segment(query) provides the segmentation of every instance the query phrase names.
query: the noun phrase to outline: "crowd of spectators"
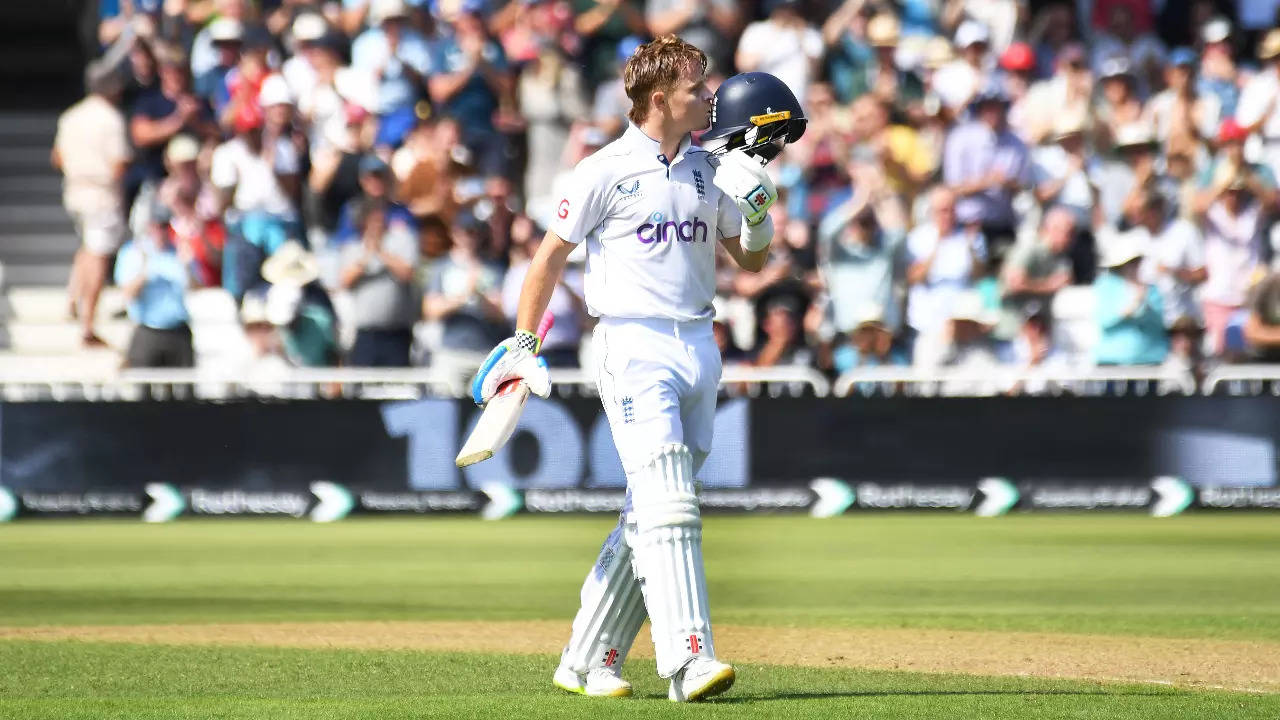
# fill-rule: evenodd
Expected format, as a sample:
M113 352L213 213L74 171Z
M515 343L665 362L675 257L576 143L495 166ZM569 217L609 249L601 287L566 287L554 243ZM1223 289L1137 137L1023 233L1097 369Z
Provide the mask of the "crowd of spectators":
M674 32L707 51L713 84L738 71L770 71L793 89L809 116L807 133L770 166L782 195L773 212L777 234L769 264L755 275L723 263L718 277L717 334L727 361L763 365L804 364L833 374L868 366L960 367L1181 364L1280 359L1280 226L1280 34L1276 0L1163 2L1126 0L445 0L100 0L99 58L87 71L88 97L61 118L53 160L66 172L66 203L84 239L71 277L71 306L92 345L94 304L104 280L121 286L139 330L126 356L135 365L189 365L194 361L184 291L220 285L235 298L255 357L294 366L469 365L510 332L519 286L565 178L578 161L622 133L629 105L617 71L636 46L654 36ZM572 266L551 302L559 320L545 348L552 365L575 365L588 323L579 266Z

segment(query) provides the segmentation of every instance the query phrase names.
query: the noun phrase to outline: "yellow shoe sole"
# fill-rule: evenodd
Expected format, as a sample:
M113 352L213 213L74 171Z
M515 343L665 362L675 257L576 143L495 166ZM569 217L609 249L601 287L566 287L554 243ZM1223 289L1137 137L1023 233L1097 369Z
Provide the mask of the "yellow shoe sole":
M736 673L732 667L728 667L713 676L709 682L697 691L689 694L687 698L687 702L696 702L722 693L730 689L736 680Z

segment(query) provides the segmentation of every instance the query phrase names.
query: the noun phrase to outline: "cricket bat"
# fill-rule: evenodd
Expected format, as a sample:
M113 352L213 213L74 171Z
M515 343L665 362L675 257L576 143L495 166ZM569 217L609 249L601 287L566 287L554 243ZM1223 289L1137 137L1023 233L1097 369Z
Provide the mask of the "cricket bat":
M455 460L456 467L462 468L489 459L510 439L531 391L522 379L511 379L503 383L485 406L480 417ZM543 316L536 331L540 340L544 339L554 323L554 316L548 311Z

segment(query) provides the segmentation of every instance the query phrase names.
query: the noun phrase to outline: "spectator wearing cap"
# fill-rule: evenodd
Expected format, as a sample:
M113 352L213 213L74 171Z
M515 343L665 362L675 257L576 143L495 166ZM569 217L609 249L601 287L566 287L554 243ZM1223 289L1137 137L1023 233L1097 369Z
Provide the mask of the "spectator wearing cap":
M1140 272L1143 261L1142 231L1130 231L1114 234L1101 240L1101 265L1104 270L1094 283L1095 303L1095 316L1099 331L1098 341L1094 349L1094 362L1099 365L1155 365L1163 363L1168 353L1169 347L1164 318L1163 300L1157 287L1142 280Z
M1099 72L1099 80L1101 87L1100 101L1096 106L1094 114L1097 120L1100 139L1107 145L1116 135L1119 128L1140 122L1142 118L1143 104L1138 94L1138 80L1126 58L1116 57L1104 62Z
M157 202L149 209L145 233L122 246L116 261L115 280L127 302L128 315L135 327L125 358L125 366L135 368L158 367L193 367L195 358L184 295L191 284L190 257L185 255L173 244L169 230L170 213L165 206Z
M632 35L622 39L617 46L616 57L616 69L611 78L599 84L594 93L591 118L594 124L610 139L620 136L627 125L627 115L632 104L626 93L621 69L634 52L644 42L640 37Z
M1198 89L1201 94L1209 94L1218 98L1223 117L1234 117L1241 94L1237 68L1233 53L1230 21L1223 17L1219 16L1211 19L1200 28L1201 52L1198 81Z
M337 46L338 38L332 36L324 15L307 10L297 14L288 28L288 36L293 52L282 64L280 70L294 96L300 100L312 94L317 84L333 85L335 81L334 75L341 64ZM332 115L335 108L323 114Z
M865 22L865 38L856 33L857 25L851 24L849 19L838 14L834 14L823 31L826 36L838 31L830 25L837 22L839 35L827 56L828 73L837 97L845 104L867 93L873 93L904 110L922 100L924 91L919 75L897 66L896 56L901 36L901 28L898 18L890 13L884 12L873 16Z
M1235 119L1247 132L1259 134L1263 151L1260 158L1271 168L1273 174L1280 173L1280 29L1272 29L1262 39L1256 52L1263 67L1243 87Z
M859 308L856 314L857 323L844 342L833 350L833 368L839 374L862 368L898 366L910 366L909 356L894 340L894 335L884 322L884 311L880 306L869 304Z
M1093 79L1087 62L1084 47L1076 43L1070 43L1061 48L1057 55L1054 75L1048 79L1033 84L1024 103L1023 126L1027 143L1037 144L1051 136L1061 117L1068 116L1092 117Z
M835 332L850 332L857 325L856 310L870 303L884 308L884 322L896 333L901 327L901 298L896 294L904 271L905 219L896 199L880 185L874 185L878 173L869 170L855 179L854 195L848 202L834 209L824 217L819 227L817 252L819 272L829 297L828 314Z
M389 225L385 203L367 200L354 218L360 233L360 242L347 244L342 250L339 286L353 295L356 337L348 358L348 364L360 367L401 367L409 365L413 326L418 316L412 279L417 257L417 240L405 229Z
M320 269L317 259L296 241L289 241L263 263L262 277L270 286L265 295L265 319L275 327L286 355L292 365L303 367L323 367L336 365L338 358L337 325L334 309L328 295L319 283Z
M1157 163L1159 146L1150 127L1142 122L1118 127L1112 141L1113 157L1103 162L1094 174L1103 221L1112 227L1136 223L1144 195L1152 190L1168 197L1170 211L1176 211L1179 194L1177 183L1160 171Z
M1010 99L1009 124L1020 137L1026 137L1027 98L1035 74L1035 58L1033 49L1028 43L1016 42L1009 45L1000 56L998 63L1001 73L1004 92Z
M222 280L222 260L225 248L226 234L218 209L216 190L202 176L199 166L201 147L191 136L179 135L169 142L164 155L168 176L161 185L156 196L163 205L172 211L170 230L174 243L182 255L191 257L191 270L193 285L200 287L219 287Z
M1251 355L1252 360L1262 362L1280 362L1280 272L1273 270L1253 287L1247 304L1248 314L1243 326L1243 336Z
M976 224L962 224L957 217L955 193L944 187L937 187L930 195L930 219L912 230L906 239L907 272L907 322L921 343L937 343L939 334L945 330L949 310L959 295L971 289L986 262L985 240Z
M673 34L705 51L711 60L709 71L724 75L731 73L733 40L742 28L742 11L733 0L645 0L645 17L649 31L655 37Z
M212 113L206 104L192 93L186 59L175 46L161 46L157 51L159 66L159 83L157 87L139 95L131 109L130 136L136 151L126 190L126 202L130 202L143 184L159 182L164 176L164 150L170 140L179 133L192 135L198 138L212 138L218 136Z
M1098 161L1087 152L1086 139L1087 117L1077 114L1062 114L1055 126L1051 144L1040 146L1033 151L1033 192L1037 202L1046 207L1063 207L1072 211L1077 229L1086 231L1095 225L1098 191L1091 176L1098 168Z
M394 200L394 178L389 165L377 155L370 153L360 159L358 167L358 178L360 194L348 200L342 209L332 241L336 246L356 242L361 236L357 218L361 209L371 203L380 204L388 226L411 235L416 233L416 224L412 214L404 205Z
M98 299L107 277L109 262L125 235L123 182L131 153L126 133L125 119L118 106L123 84L118 74L100 63L91 63L85 73L86 97L62 113L58 120L50 162L63 173L63 205L74 222L82 243L75 255L68 285L69 304L72 316L81 320L81 341L87 346L104 345L93 329Z
M960 295L949 309L949 319L942 343L928 354L917 353L913 359L917 367L929 368L942 367L970 371L966 374L985 375L995 370L1001 363L1003 349L992 333L997 317L993 309L987 307L978 293L971 291ZM994 394L996 388L986 381L966 378L951 380L943 384L942 393L949 396Z
M1166 88L1149 99L1143 117L1155 130L1156 137L1163 144L1166 155L1179 154L1195 157L1199 155L1201 141L1213 137L1220 123L1221 107L1216 96L1197 92L1195 80L1198 57L1193 49L1182 47L1172 51L1169 56L1169 64L1164 73Z
M213 41L213 23L220 19L229 19L240 23L243 30L242 41L245 47L265 47L273 42L271 36L258 20L257 6L249 0L214 0L210 3L204 3L198 8L196 3L191 3L186 16L194 21L198 12L211 10L212 14L206 14L198 22L210 21L193 37L190 49L190 71L193 77L200 77L218 64L219 54Z
M1205 265L1208 275L1200 293L1204 315L1207 351L1215 356L1224 349L1224 334L1232 318L1245 304L1249 287L1263 267L1264 208L1257 195L1260 183L1258 175L1249 172L1243 164L1219 162L1209 186L1197 199L1199 218L1204 233Z
M397 199L406 206L413 216L439 215L451 222L457 211L453 185L466 170L469 154L460 141L461 134L455 121L446 117L421 122L409 136L404 146L393 156L392 167L398 181Z
M244 36L244 28L240 21L230 17L220 17L211 22L208 28L208 32L212 47L216 55L215 65L194 78L194 94L216 110L220 110L228 100L226 77L239 63Z
M993 248L1003 248L1013 241L1017 219L1013 209L1013 197L1031 182L1031 165L1027 146L1007 127L1007 99L999 87L988 87L974 98L972 120L956 127L947 137L943 158L943 181L960 197L958 212L979 217L984 235Z
M807 21L801 11L799 0L769 0L766 4L767 18L747 25L739 39L734 60L739 72L759 71L773 74L789 87L797 98L806 97L809 84L818 79L818 63L822 57L824 45L821 33Z
M270 255L290 237L299 235L297 206L302 158L294 142L275 131L271 135L264 129L265 119L263 112L246 112L238 114L233 124L235 136L218 146L213 152L210 169L210 180L219 193L220 207L225 209L229 232L224 267L223 286L237 298L256 283L262 259ZM284 103L289 92L281 76L274 75L264 80L258 103L271 107Z
M1105 29L1095 35L1092 44L1092 67L1098 76L1104 75L1104 66L1113 59L1122 58L1126 60L1140 91L1160 83L1166 51L1162 42L1150 32L1150 22L1142 23L1135 16L1135 3L1113 2L1105 14Z
M1192 364L1198 354L1198 341L1203 323L1202 312L1196 296L1197 290L1207 278L1203 240L1197 225L1186 218L1170 218L1166 207L1167 199L1158 193L1147 193L1140 224L1134 229L1147 247L1139 278L1160 290L1163 304L1165 326L1170 336L1172 352Z
M523 198L543 198L550 190L552 182L560 169L561 161L572 125L588 115L581 76L558 48L549 47L542 50L537 59L525 65L520 72L517 84L517 98L521 113L527 124L526 132L527 152L523 188Z
M423 96L423 88L429 77L438 70L430 43L409 24L409 9L404 0L371 0L368 15L370 27L360 34L351 45L351 66L370 77L378 89L376 112L380 120L375 144L394 147L398 145L415 120L415 105Z
M1244 178L1250 192L1267 207L1274 208L1277 200L1277 185L1276 176L1268 165L1248 161L1246 150L1249 131L1233 118L1226 118L1219 127L1216 138L1217 153L1205 164L1196 180L1200 191L1195 198L1196 212L1204 212L1218 198L1226 184L1238 174Z
M1023 318L1028 314L1028 308L1049 308L1055 293L1072 283L1073 275L1070 254L1075 231L1075 214L1067 208L1055 207L1044 214L1039 231L1036 235L1022 239L1011 248L1004 260L1000 273L1003 286L1002 305L1007 316Z
M439 42L442 70L428 82L433 103L444 113L457 120L462 131L462 139L483 174L493 176L503 174L507 166L505 136L498 132L495 120L500 110L510 110L513 104L514 82L504 53L500 44L491 38L478 8L464 1L462 10L453 22L453 32Z
M989 87L996 60L990 56L990 33L986 25L973 20L964 20L955 31L954 44L960 56L938 70L932 84L933 89L954 115L959 115L975 98L979 91Z

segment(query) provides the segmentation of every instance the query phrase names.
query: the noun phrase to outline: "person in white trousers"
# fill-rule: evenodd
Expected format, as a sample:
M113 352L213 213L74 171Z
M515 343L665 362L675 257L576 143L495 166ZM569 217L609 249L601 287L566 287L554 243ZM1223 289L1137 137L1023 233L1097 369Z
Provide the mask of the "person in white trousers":
M639 46L622 71L632 107L624 136L583 160L575 169L568 193L558 201L550 227L533 260L519 298L517 334L493 350L473 384L478 402L486 402L506 379L522 377L534 392L545 397L551 385L534 331L573 248L586 242L585 299L590 313L600 318L594 340L600 394L627 479L628 497L618 528L609 536L581 591L581 605L553 683L564 690L591 696L628 696L632 690L619 670L646 615L650 618L659 675L670 680L669 699L694 701L726 691L734 682L734 669L716 658L702 561L700 508L694 475L710 451L721 362L712 327L716 244L721 245L741 268L755 273L765 265L773 230L767 211L778 195L761 164L740 150L715 156L691 142L691 133L709 127L714 98L706 83L706 55L673 35Z

